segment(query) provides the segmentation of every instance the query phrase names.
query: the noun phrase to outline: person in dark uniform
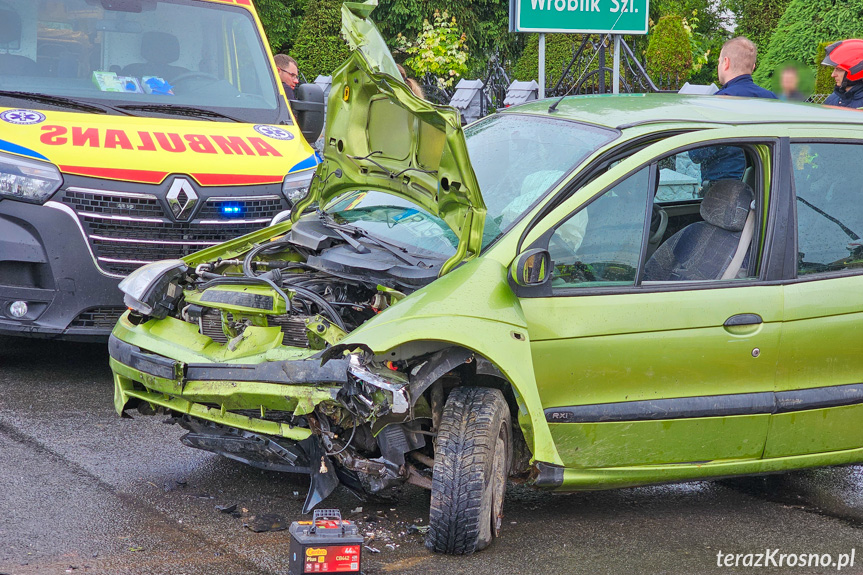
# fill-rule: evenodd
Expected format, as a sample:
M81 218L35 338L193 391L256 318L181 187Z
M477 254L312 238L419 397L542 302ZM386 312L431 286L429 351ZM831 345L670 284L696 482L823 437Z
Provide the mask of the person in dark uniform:
M837 106L858 109L863 108L863 40L857 39L849 39L832 44L826 48L826 56L821 64L835 67L832 76L836 84L834 91L824 102L825 105Z
M753 83L752 74L756 66L757 50L755 44L745 37L740 36L728 40L723 46L720 52L718 66L718 77L723 86L715 95L777 99L776 94ZM689 151L690 160L701 166L702 196L714 182L725 179L742 180L746 164L745 155L741 148L733 146L710 146Z
M757 51L755 44L745 37L740 36L728 40L723 46L720 52L718 67L718 77L723 87L715 95L721 95L745 97L752 97L776 99L776 94L755 84L752 78L756 63Z
M275 54L274 60L278 69L279 77L283 85L286 96L289 101L295 99L295 90L299 83L298 65L295 59L288 55L284 54Z

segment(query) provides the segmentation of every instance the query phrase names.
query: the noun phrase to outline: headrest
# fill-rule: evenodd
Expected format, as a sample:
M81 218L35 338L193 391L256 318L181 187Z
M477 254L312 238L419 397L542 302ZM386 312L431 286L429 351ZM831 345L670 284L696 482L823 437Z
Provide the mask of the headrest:
M701 204L700 211L701 217L708 223L732 232L737 232L743 230L754 196L752 189L745 183L738 180L718 180L708 189Z
M16 12L9 10L0 10L0 44L9 49L16 49L20 48L22 28L20 16Z
M146 62L156 64L170 64L176 61L180 55L179 42L177 37L171 34L163 32L155 32L151 31L143 34L141 48L141 55Z

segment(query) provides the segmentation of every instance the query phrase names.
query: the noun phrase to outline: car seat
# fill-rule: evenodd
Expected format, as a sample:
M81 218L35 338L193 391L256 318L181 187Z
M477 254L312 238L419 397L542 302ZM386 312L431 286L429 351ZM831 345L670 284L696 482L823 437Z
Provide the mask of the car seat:
M35 61L27 57L8 53L10 49L19 49L21 44L22 28L20 16L14 11L0 9L0 50L5 49L7 53L0 53L0 76L35 76L40 75L41 69Z
M721 279L737 253L754 197L752 190L746 183L738 180L719 180L709 188L700 206L700 214L704 221L693 223L679 231L661 245L647 262L644 275L644 281L692 281Z
M123 75L139 78L146 76L156 76L169 81L182 74L190 72L185 68L171 64L180 58L180 49L178 37L168 33L151 31L143 33L141 41L141 56L146 62L129 64L122 69Z

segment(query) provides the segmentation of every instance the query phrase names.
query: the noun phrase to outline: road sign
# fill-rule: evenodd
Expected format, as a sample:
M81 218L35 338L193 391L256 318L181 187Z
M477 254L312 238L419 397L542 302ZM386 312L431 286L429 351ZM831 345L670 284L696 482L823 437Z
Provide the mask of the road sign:
M648 29L648 0L510 0L510 30L514 32L571 33L646 34Z

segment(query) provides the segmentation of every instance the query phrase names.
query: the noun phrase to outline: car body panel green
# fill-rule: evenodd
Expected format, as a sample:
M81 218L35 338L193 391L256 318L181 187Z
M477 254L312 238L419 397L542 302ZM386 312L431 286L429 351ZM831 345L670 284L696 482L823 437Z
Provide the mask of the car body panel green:
M462 260L479 254L486 210L468 154L459 112L452 107L435 105L414 95L403 82L389 49L368 15L377 4L377 0L364 3L345 2L342 7L342 33L353 50L345 63L334 72L328 104L326 138L323 163L319 167L308 194L294 209L293 220L297 220L305 208L315 202L322 206L343 193L361 189L385 191L409 200L444 220L460 240L456 254L442 266L441 273L446 273Z
M472 260L423 289L419 290L364 324L345 339L342 344L364 344L382 357L404 343L422 341L443 342L472 350L492 362L512 384L519 403L519 423L535 460L562 465L551 437L535 382L527 328L519 301L508 284L508 269L491 259L480 258Z
M188 363L203 362L224 362L236 364L254 364L263 361L276 361L304 359L312 355L314 350L282 346L283 333L277 328L252 327L248 329L249 335L231 349L199 333L196 325L169 317L159 321L151 321L137 326L130 323L127 311L119 320L112 333L116 337L123 341L160 355ZM181 340L183 345L177 345Z
M268 409L283 411L299 411L298 415L310 412L318 403L334 400L338 388L318 388L311 386L293 386L287 389L283 385L260 383L244 383L241 391L235 382L190 382L165 379L142 373L111 358L110 363L114 375L115 389L114 398L115 408L120 414L130 399L137 399L148 403L153 407L161 407L209 421L249 431L282 437L299 441L312 435L309 429L228 412L227 409L245 408L260 409L263 416ZM147 390L136 389L135 382L143 384ZM218 404L219 408L206 405L200 401ZM199 399L194 401L187 398Z
M767 99L730 97L724 96L707 98L697 95L664 94L590 95L564 98L551 115L597 125L616 128L629 126L650 125L655 132L667 124L687 124L694 128L712 124L744 126L748 124L781 123L805 123L820 124L816 129L824 132L826 124L831 124L826 130L832 130L834 125L860 124L860 119L857 111L811 105L803 107L799 104ZM536 100L517 106L507 108L501 113L533 113L549 116L548 107L555 100Z
M807 468L852 464L863 461L863 447L846 450L796 456L737 461L695 462L690 464L670 465L650 465L631 467L610 467L599 469L582 469L568 468L563 470L563 476L559 491L588 491L632 487L645 485L702 480L757 474L767 474Z
M616 422L604 422L579 424L565 423L550 423L549 427L566 468L593 468L646 465L679 464L727 459L761 459L770 416L762 414L755 416L739 416ZM736 446L734 450L729 450L730 445Z
M782 287L773 286L630 295L554 297L523 301L538 389L545 408L679 398L773 392L781 329ZM667 425L626 421L602 424L603 433L594 441L579 443L570 460L561 452L566 466L589 466L604 459L624 463L622 452L635 458L629 462L669 463L738 457L760 457L767 437L768 418L765 414L736 417L733 434L726 418L682 419ZM765 323L748 333L733 335L722 325L729 317L743 312L761 314ZM567 423L566 427L585 429L579 432L567 430L564 436L552 431L556 444L571 446L571 433L580 433L586 438L596 436L593 423ZM640 455L629 449L634 429L638 429ZM701 456L694 456L699 445L705 446ZM752 350L759 348L759 357L753 357ZM673 442L675 435L685 441ZM660 452L666 459L656 460Z
M717 289L703 289L698 285L670 292L654 291L645 285L628 291L622 285L605 294L581 293L575 289L548 297L523 299L521 305L528 324L536 381L544 408L694 397L773 392L783 316L783 287L730 282ZM606 459L608 465L670 463L698 460L761 457L766 439L769 417L763 414L733 417L731 427L725 417L686 419L665 422L565 423L551 427L566 466L591 467ZM632 156L592 182L532 230L528 238L542 234L573 214L585 201L613 187L614 182L637 171L651 161L681 147L723 138L746 139L752 130L720 129L668 138ZM763 320L762 325L728 329L724 324L730 317L744 313L757 313ZM634 436L642 441L639 453L628 449ZM763 202L767 201L766 185Z
M535 205L483 253L479 253L484 205L470 167L456 113L415 99L396 77L390 56L374 41L366 4L346 4L350 42L361 47L336 74L330 105L327 150L309 196L293 214L297 221L304 207L362 187L404 196L445 220L459 234L459 250L438 280L386 309L345 337L343 344L369 347L381 359L415 343L464 347L489 360L512 385L518 404L520 425L534 460L564 467L561 489L601 489L863 462L862 406L856 405L777 414L579 423L547 423L544 408L776 392L861 382L860 358L855 347L861 336L860 278L850 277L808 282L778 281L766 285L752 280L666 291L645 286L563 297L516 297L507 271L520 252L535 245L549 230L619 180L675 150L715 141L745 141L755 146L764 168L762 205L773 201L776 166L771 155L779 138L857 138L863 122L858 112L766 101L661 94L564 98L552 116L622 129L621 137L592 155ZM276 397L285 386L240 384L243 391L234 393L221 382L160 381L112 363L118 375L118 412L130 397L245 429L287 437L291 429L264 431L271 422L256 418L238 422L205 402L250 409L306 409L332 392L325 386L292 386L288 397ZM197 333L196 326L170 318L135 326L123 317L114 336L150 352L182 361L249 364L311 357L314 351L285 347L271 328L250 328L253 340L232 351ZM631 154L548 210L599 156L650 133L659 141ZM260 242L287 234L291 221L186 257L188 265L239 256ZM725 319L740 313L757 313L764 321L758 326L723 327ZM548 116L548 100L507 109L500 113ZM387 157L365 158L385 142ZM463 185L445 191L442 177ZM144 382L150 392L129 386L132 381ZM408 179L389 175L409 167Z
M786 317L783 325L782 346L778 366L777 391L796 390L863 383L860 344L863 339L863 282L859 276L803 281L785 287ZM863 405L858 405L775 415L768 438L765 456L793 455L845 449L860 444L863 415Z
M863 417L863 410L859 404L772 415L764 457L768 458L831 452L856 448L863 445L863 426L860 422Z

